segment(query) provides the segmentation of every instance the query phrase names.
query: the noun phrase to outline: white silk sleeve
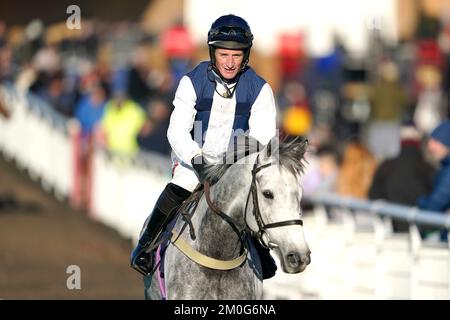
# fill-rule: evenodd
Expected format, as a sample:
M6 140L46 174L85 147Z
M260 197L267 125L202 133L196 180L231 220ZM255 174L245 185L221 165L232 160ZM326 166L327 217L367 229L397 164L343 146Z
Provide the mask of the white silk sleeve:
M189 77L185 76L180 81L173 101L174 109L171 115L167 136L169 142L175 154L185 163L191 165L190 160L197 154L201 153L201 150L199 146L191 137L191 130L193 129L196 112L195 106L197 97L192 83Z
M267 82L262 88L259 94L252 107L249 122L249 135L256 139L261 143L265 145L268 144L272 137L274 137L276 133L276 108L274 96L270 86Z

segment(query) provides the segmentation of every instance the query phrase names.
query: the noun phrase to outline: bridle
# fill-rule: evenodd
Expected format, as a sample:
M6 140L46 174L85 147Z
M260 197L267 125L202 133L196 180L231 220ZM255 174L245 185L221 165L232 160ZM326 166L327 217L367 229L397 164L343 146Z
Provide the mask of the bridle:
M246 204L244 212L247 229L249 233L257 239L258 239L261 245L269 249L273 249L278 247L278 245L270 240L269 234L267 233L267 229L293 225L299 225L303 226L303 221L300 219L287 220L279 222L267 224L263 221L259 206L257 188L256 178L256 174L263 169L269 167L274 164L273 162L263 165L259 167L257 166L259 154L252 169L252 180L250 189L247 197ZM248 227L247 222L247 211L250 195L252 195L253 204L253 208L252 212L258 226L258 230L259 231L255 232ZM265 234L268 240L266 245L263 238Z
M212 201L210 195L210 185L207 181L203 184L206 201L209 208L226 222L229 224L233 231L237 234L241 247L239 256L231 260L225 260L215 259L205 255L194 249L184 240L180 236L187 225L190 225L191 237L195 241L195 233L188 214L182 216L186 221L179 234L173 230L171 237L171 242L185 255L193 261L205 267L220 270L230 270L239 267L246 261L248 249L246 243L248 234L254 237L266 248L270 249L277 248L278 244L272 242L266 230L272 228L294 225L299 225L303 226L303 221L300 219L288 220L269 224L265 224L262 218L258 202L257 191L256 174L263 169L275 164L273 162L257 167L259 154L252 169L252 180L249 192L247 197L244 214L245 226L241 231L237 226L238 225L234 219L221 211ZM258 226L258 231L255 232L248 226L247 219L248 206L250 195L252 195L253 203L253 214ZM268 238L267 245L264 241L264 234Z
M267 224L263 221L258 201L256 177L258 172L274 164L273 162L259 166L258 165L259 154L252 168L252 182L248 194L244 211L244 217L246 225L244 229L240 231L239 230L233 218L225 214L212 203L210 196L210 187L208 182L205 182L205 195L207 203L210 209L217 214L229 224L238 236L243 245L243 240L246 234L249 234L256 238L265 248L272 249L276 248L279 246L270 240L267 229L293 225L299 225L303 226L303 221L299 219L288 220ZM258 232L253 231L248 225L247 222L248 207L250 196L252 196L253 204L253 208L252 212L258 227ZM264 238L263 240L265 234L268 240L266 245Z

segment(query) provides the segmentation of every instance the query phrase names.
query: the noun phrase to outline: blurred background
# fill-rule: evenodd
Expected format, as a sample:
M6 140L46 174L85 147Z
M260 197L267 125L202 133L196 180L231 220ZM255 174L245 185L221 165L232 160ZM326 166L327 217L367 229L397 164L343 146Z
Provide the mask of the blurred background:
M447 233L450 223L445 208L437 210L420 206L419 198L430 193L440 165L428 152L427 143L432 130L449 117L450 61L450 0L340 0L293 1L207 0L66 1L46 0L35 2L5 0L0 3L0 222L0 298L13 299L33 298L44 299L139 299L144 296L140 275L129 267L129 255L144 221L171 175L170 148L166 135L174 93L181 77L201 61L209 59L206 37L212 22L221 15L233 13L247 20L255 37L249 63L273 88L276 97L278 128L283 136L306 136L310 141L307 170L302 178L305 230L312 252L312 265L301 275L278 274L266 284L264 298L272 299L450 299L450 257ZM81 290L69 290L66 283L69 265L79 265L81 272ZM399 158L403 176L380 170L383 162ZM119 103L129 111L126 115L114 111Z

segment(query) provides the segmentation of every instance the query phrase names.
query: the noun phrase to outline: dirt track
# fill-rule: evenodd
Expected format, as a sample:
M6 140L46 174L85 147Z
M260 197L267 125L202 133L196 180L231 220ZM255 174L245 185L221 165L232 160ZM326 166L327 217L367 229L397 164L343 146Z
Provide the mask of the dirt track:
M52 196L43 191L37 183L31 181L26 174L22 173L0 156L0 299L143 299L143 289L140 275L129 267L129 254L132 247L131 242L120 237L118 233L98 223L89 220L85 214L70 209L67 204L56 201ZM81 290L69 290L66 285L67 279L70 275L65 272L69 265L78 265L81 270Z

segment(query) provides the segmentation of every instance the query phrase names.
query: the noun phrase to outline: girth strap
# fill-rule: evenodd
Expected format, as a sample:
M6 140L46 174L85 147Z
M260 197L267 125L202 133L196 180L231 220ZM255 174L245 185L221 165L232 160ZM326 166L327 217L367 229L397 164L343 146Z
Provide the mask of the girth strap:
M247 250L245 247L243 253L239 257L232 260L221 260L210 257L203 254L199 252L193 248L182 238L174 231L172 232L171 242L186 256L191 260L203 266L211 269L220 270L231 270L236 268L242 265L246 261L247 255Z

